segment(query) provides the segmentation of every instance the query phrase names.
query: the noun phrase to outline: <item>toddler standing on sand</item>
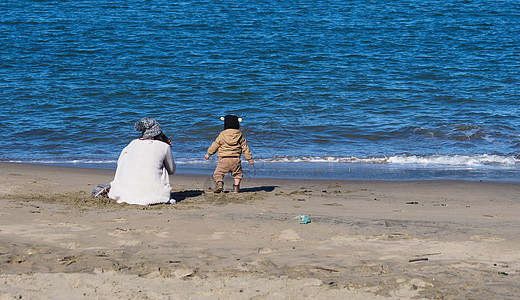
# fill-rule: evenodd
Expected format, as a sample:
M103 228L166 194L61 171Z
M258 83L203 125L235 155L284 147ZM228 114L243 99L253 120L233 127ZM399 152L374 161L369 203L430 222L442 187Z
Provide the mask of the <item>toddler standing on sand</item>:
M228 115L220 119L224 121L224 129L208 149L204 159L209 159L210 156L216 153L219 159L218 164L213 175L216 185L215 193L219 193L223 191L224 185L223 179L227 174L231 173L234 180L233 192L238 193L240 189L240 183L243 176L241 164L241 154L252 166L254 163L249 147L239 128L239 123L243 120L234 115Z

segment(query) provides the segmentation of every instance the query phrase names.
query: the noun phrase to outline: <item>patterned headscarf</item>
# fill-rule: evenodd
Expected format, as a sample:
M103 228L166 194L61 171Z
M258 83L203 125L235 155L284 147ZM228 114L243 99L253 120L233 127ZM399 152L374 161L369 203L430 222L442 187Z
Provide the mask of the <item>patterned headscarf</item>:
M134 126L135 130L143 132L142 133L142 138L152 138L162 133L162 129L161 126L158 121L152 118L146 118L146 117L136 122Z

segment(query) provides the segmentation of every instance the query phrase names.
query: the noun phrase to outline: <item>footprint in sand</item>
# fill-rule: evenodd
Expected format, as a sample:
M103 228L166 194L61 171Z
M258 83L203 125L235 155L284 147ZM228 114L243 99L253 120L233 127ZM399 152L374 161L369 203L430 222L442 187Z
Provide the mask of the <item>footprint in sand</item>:
M292 229L282 230L279 236L280 239L291 240L299 240L301 239L299 234Z

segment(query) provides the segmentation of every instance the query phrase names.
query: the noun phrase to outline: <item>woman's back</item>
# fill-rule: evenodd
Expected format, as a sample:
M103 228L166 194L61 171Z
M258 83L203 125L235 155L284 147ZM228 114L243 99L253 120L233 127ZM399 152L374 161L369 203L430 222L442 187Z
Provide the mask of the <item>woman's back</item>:
M175 170L171 149L169 145L161 141L150 139L136 139L123 149L118 160L118 165L114 179L111 183L111 188L108 196L120 203L125 202L131 204L147 205L161 203L168 203L170 200L171 187L169 183L169 174L173 174Z

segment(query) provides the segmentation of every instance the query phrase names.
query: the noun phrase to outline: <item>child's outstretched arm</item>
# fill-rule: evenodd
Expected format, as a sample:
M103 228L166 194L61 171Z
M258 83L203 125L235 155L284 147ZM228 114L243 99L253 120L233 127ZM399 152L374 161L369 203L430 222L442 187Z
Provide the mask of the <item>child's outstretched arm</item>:
M209 159L210 156L216 153L221 145L220 134L217 138L208 149L207 152L204 157L206 158L204 159Z
M246 139L242 136L240 140L240 142L242 150L242 154L247 161L252 165L254 164L254 161L248 145Z

